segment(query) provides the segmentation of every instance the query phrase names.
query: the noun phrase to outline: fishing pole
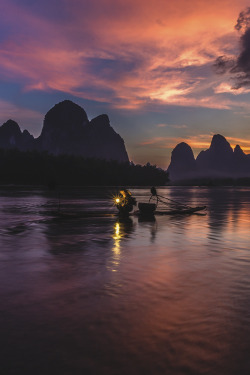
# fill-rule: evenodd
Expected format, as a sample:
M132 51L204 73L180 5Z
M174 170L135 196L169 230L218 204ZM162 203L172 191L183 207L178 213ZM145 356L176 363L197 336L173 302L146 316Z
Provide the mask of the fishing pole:
M169 198L164 197L160 195L158 195L158 194L155 187L153 186L151 189L151 196L149 200L150 203L150 200L154 197L156 197L157 203L158 205L158 201L159 201L164 204L166 205L167 203L161 200L163 199L167 200L171 202L176 203L174 204L180 206L185 207L191 209L191 207L187 205L176 201Z
M166 204L166 202L165 202L160 199L159 198L165 199L174 203L177 205L189 208L191 208L191 207L187 205L171 199L169 198L167 198L157 194L157 197L160 197L157 199L160 201L164 204Z

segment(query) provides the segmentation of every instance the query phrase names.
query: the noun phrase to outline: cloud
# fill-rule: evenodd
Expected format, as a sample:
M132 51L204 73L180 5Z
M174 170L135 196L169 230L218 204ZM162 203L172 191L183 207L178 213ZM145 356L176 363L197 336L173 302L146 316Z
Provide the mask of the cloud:
M41 98L53 106L57 100L68 97L86 107L90 106L93 115L99 113L99 108L115 118L120 127L124 127L124 138L131 155L140 152L132 146L152 128L152 123L158 122L165 127L154 127L154 136L162 135L165 129L172 135L192 133L192 129L207 126L222 129L225 122L228 129L236 123L239 132L249 124L243 121L243 113L249 115L249 102L244 95L248 94L248 86L232 89L236 82L232 80L245 72L230 72L242 50L239 45L247 28L246 15L239 17L238 31L233 30L237 15L248 5L248 0L209 0L177 0L173 2L162 0L46 0L41 2L28 0L0 0L0 80L2 84L1 97L13 97L13 101L25 103L32 97L37 106ZM148 161L147 148L151 151L151 160L155 160L160 144L159 153L165 157L170 150L165 150L166 144L174 147L181 139L170 141L159 139L154 144L141 146L140 151ZM21 121L24 129L28 124L37 123L37 129L41 128L44 112L31 120L32 114L20 108ZM210 68L218 56L224 56L220 67L225 73L218 75ZM6 116L19 120L18 108L10 108ZM139 121L138 116L146 116L148 121ZM132 138L133 120L137 125ZM20 89L19 93L12 91L13 87ZM210 141L206 140L198 140L205 143ZM1 115L4 122L6 115ZM183 126L188 123L188 130Z
M125 1L103 0L63 0L45 0L41 3L27 1L1 0L0 12L2 16L0 44L0 69L2 80L22 83L24 91L60 91L80 98L104 102L115 108L133 109L146 108L152 103L163 105L194 106L213 108L226 108L225 103L219 103L207 94L211 79L209 74L210 66L215 57L221 54L222 46L228 49L233 47L228 41L234 14L245 1L241 0L228 6L228 0L206 2L202 0L195 0L188 3L184 0L178 0L174 4L160 0L155 1L129 0ZM216 3L216 13L213 11ZM211 31L211 22L214 27Z
M232 89L232 87L229 83L225 82L223 82L217 86L215 86L214 91L217 94L229 93L235 95L247 94L250 93L250 89L248 89L244 87L242 87L237 90Z
M168 127L166 128L182 129L186 129L187 127L187 125L183 124L168 124L163 123L155 125L159 128L163 128Z
M185 137L154 137L150 139L144 141L139 144L142 146L147 146L163 148L173 148L179 143L184 142L189 144L192 148L197 149L204 149L209 147L211 142L211 139L213 134L211 133L209 134L192 135Z
M233 68L233 72L235 72L236 76L236 80L234 88L238 89L245 86L249 86L250 84L250 28L247 28L244 34L242 35L241 40L241 52L238 57L236 63L235 67Z
M236 61L232 58L226 57L228 56L222 55L224 56L219 56L215 61L213 65L215 69L218 74L224 74L228 71L231 71L235 66Z
M205 150L209 148L211 144L212 137L214 136L212 132L208 134L191 135L184 137L153 137L138 144L141 146L145 146L155 148L169 149L174 149L177 144L184 142L188 144L193 150L196 156L201 150ZM225 137L230 143L233 148L238 144L239 144L244 152L250 152L250 139L245 138L231 137Z
M246 153L249 153L250 151L250 140L249 138L245 138L233 137L228 136L227 139L230 143L233 149L236 145L240 145L241 149Z
M239 16L236 23L235 28L237 31L244 30L248 29L250 25L250 7L247 7L244 11L240 12Z
M235 26L236 30L242 33L240 40L240 50L239 55L233 58L225 55L219 56L216 60L214 64L215 71L219 74L223 74L229 73L232 81L233 82L231 86L232 90L238 90L250 86L250 6L240 13Z

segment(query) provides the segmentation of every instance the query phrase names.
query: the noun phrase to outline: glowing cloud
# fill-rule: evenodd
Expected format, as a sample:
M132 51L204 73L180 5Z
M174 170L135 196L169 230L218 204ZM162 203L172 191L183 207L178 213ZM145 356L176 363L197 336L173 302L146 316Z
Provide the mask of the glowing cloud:
M228 56L227 64L236 60L240 50L240 35L245 35L245 29L238 31L234 29L238 15L249 5L247 0L227 0L215 1L195 0L191 1L179 0L172 2L161 0L66 0L46 0L42 2L26 0L0 0L0 77L2 88L0 99L10 102L10 95L5 97L4 88L18 86L19 94L27 97L46 94L51 97L51 105L55 105L54 97L61 99L68 96L72 99L78 99L83 104L91 102L105 110L108 114L123 115L124 138L131 158L142 161L151 156L150 161L168 158L172 148L179 142L185 140L192 146L198 148L207 148L212 137L206 135L210 130L219 129L222 134L237 135L234 130L226 132L229 120L234 116L231 123L231 128L235 127L234 121L237 114L237 125L242 130L238 137L250 136L248 128L249 104L248 96L250 91L244 84L237 90L232 90L231 74L227 71L224 75L217 75L213 66L216 59L220 56ZM146 112L152 118L147 124L139 124L137 134L132 137L133 117ZM24 127L33 116L35 122L40 124L45 113L38 119L38 115L23 109L16 120L24 119ZM193 128L191 117L195 111L197 115ZM144 136L144 145L135 147ZM174 107L175 116L167 117ZM193 136L204 132L204 138ZM150 156L145 152L146 148L152 151ZM164 129L169 131L162 139ZM150 127L154 122L153 130L150 134ZM157 111L157 120L152 120ZM188 118L184 117L184 112L188 113ZM14 105L13 114L18 106ZM245 43L250 39L244 38ZM221 113L225 116L222 120Z
M230 106L209 98L205 92L210 86L211 76L209 64L221 53L235 47L237 38L233 36L233 27L237 15L246 2L242 0L238 2L224 0L219 2L193 1L188 4L183 0L179 0L173 4L161 0L153 1L132 0L122 1L105 0L79 1L80 0L44 2L30 7L29 2L19 2L12 0L2 0L0 8L3 17L0 60L1 76L2 80L15 80L23 84L24 90L39 90L44 91L57 90L79 97L108 103L117 108L128 108L133 109L146 106L148 102L156 101L163 104L197 106L212 108L229 108ZM206 68L199 71L199 77L191 68ZM218 88L215 94L223 92ZM216 13L213 11L216 3ZM228 35L231 35L229 44Z

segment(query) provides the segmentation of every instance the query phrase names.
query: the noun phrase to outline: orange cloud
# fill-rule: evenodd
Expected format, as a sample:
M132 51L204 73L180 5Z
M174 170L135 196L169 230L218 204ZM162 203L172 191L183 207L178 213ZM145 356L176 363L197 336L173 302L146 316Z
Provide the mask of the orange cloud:
M195 155L202 149L208 149L210 146L213 134L211 133L209 134L200 134L195 136L179 137L154 137L139 143L140 146L147 146L157 148L173 149L178 143L184 142L188 144L193 150ZM250 151L250 139L239 138L233 137L226 137L232 148L234 148L237 144L241 146L242 150L246 153Z
M151 145L156 146L160 148L173 148L179 143L183 142L187 143L193 148L207 148L209 147L211 142L212 134L201 134L201 135L185 137L154 137L148 140L141 142L140 145Z
M216 87L215 87L214 91L216 94L229 93L234 95L238 95L250 93L250 89L248 89L244 87L242 87L236 90L232 89L232 86L227 82L222 82L221 84Z
M2 0L0 7L5 24L9 23L9 30L13 29L11 33L5 32L0 45L0 68L4 80L14 80L23 83L25 90L57 90L83 98L106 102L117 108L137 109L153 102L165 105L192 106L223 109L230 109L235 103L220 96L227 91L222 85L209 94L204 91L211 89L211 82L217 81L208 67L206 72L193 73L192 68L202 67L212 63L215 57L236 46L237 37L234 33L233 28L238 14L247 4L246 0L234 1L223 0L219 2L198 0L190 2L179 0L173 3L160 0L155 1L129 0L125 1L103 0L81 1L77 0L65 1L60 12L64 13L62 20L59 13L48 17L35 11L35 7L25 8L23 4L16 5L12 0ZM43 0L45 9L47 0Z
M182 129L186 129L187 127L187 125L183 124L175 124L159 123L161 124L157 124L156 127L161 128L169 128Z

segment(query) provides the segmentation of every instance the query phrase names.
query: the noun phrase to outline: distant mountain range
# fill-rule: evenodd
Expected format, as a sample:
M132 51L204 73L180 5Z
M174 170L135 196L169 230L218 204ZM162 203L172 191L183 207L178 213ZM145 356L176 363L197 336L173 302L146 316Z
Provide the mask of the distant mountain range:
M0 149L17 149L21 151L46 151L50 154L55 155L78 155L87 158L93 158L107 160L114 160L120 162L129 162L128 156L123 139L114 130L110 125L109 117L104 114L97 117L89 121L86 113L83 108L69 100L64 100L49 110L45 116L41 133L39 137L35 139L26 129L22 132L18 124L14 120L9 120L0 127ZM167 170L171 182L208 178L239 178L250 177L250 155L245 154L238 144L233 150L228 141L221 135L218 134L213 136L209 149L200 152L196 159L191 148L188 144L183 142L177 145L172 152L170 165Z
M42 130L40 136L35 139L26 129L22 132L18 124L14 120L9 120L0 127L0 148L5 149L17 149L23 151L33 150L40 151L46 151L55 155L65 154L82 156L86 158L93 158L109 160L115 160L119 162L129 162L128 156L123 139L114 130L110 125L109 119L107 115L101 115L89 121L86 113L83 108L69 100L66 100L57 104L47 112L45 116Z
M201 178L235 178L250 177L250 155L244 153L239 145L238 145L233 149L228 141L222 135L218 134L213 136L209 149L200 152L196 159L191 148L187 143L183 142L177 145L172 152L170 165L167 170L171 181L180 181Z

